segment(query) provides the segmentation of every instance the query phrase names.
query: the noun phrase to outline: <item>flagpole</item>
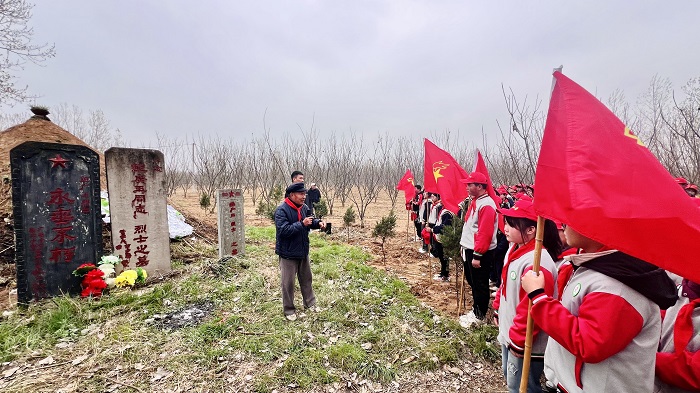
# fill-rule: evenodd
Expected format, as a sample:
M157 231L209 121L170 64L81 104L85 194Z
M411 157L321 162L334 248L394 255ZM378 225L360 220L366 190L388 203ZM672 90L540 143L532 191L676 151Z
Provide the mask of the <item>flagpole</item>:
M406 227L407 241L410 241L409 231L410 219L410 211L407 211L407 225Z
M531 359L533 335L533 321L531 313L531 309L533 304L532 299L529 299L528 306L528 311L525 347L525 349L519 393L526 393L529 377L529 371ZM541 256L543 245L543 240L545 221L544 217L538 215L536 231L533 267L532 271L539 275Z

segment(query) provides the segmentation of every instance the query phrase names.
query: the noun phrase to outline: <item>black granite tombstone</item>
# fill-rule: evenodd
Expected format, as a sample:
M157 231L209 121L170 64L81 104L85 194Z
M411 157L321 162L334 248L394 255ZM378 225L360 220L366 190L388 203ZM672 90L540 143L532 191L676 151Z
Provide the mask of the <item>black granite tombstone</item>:
M95 263L100 258L102 249L102 231L100 211L99 155L85 146L35 142L26 142L11 150L12 195L15 225L18 303L27 303L31 300L59 295L64 293L75 294L80 293L80 278L71 274L82 263Z

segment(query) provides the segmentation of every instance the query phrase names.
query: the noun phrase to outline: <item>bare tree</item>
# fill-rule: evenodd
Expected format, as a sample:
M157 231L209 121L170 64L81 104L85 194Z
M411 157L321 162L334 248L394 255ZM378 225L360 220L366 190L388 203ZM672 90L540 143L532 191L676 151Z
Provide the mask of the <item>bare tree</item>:
M380 169L385 161L385 157L380 157L379 153L380 149L376 147L372 154L368 156L367 152L363 147L363 141L361 138L350 145L347 150L350 153L348 159L351 165L351 172L353 173L352 182L353 186L350 191L347 197L352 201L356 208L360 219L360 226L364 229L364 222L368 206L375 201L381 189L381 182L383 173Z
M191 178L192 172L192 168L187 164L192 162L191 157L187 157L190 153L185 149L188 145L178 138L171 139L163 135L156 132L157 145L158 149L164 154L165 160L165 179L167 196L170 197L179 188L185 183L190 183L186 179Z
M30 117L26 114L18 113L14 113L8 114L4 113L0 115L0 132L8 128L22 123L26 121Z
M33 44L32 40L34 33L33 29L28 25L32 15L31 11L34 5L23 0L1 0L0 5L0 104L12 105L16 103L25 102L32 97L27 93L28 87L15 86L15 73L23 69L27 61L38 65L50 58L55 56L55 48L53 44Z
M194 173L193 180L200 194L205 195L212 199L209 212L213 212L216 206L215 192L230 182L227 176L226 166L229 155L228 146L222 141L220 137L208 136L210 137L199 136L196 143L197 147L197 151L194 158Z

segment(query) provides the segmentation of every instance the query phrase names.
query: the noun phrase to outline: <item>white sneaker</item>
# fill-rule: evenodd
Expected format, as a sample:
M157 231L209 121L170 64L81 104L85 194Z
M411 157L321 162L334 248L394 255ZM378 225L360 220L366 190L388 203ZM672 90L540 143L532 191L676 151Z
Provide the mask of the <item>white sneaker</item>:
M418 248L418 252L422 254L426 253L427 252L423 247L419 247L421 248Z
M315 313L318 313L322 311L322 310L319 306L315 305L307 309Z
M297 319L297 315L295 314L288 314L290 315L285 315L285 318L289 321L295 321Z
M481 322L475 315L472 310L468 314L460 316L459 321L460 324L463 328L468 329L473 325L478 323Z

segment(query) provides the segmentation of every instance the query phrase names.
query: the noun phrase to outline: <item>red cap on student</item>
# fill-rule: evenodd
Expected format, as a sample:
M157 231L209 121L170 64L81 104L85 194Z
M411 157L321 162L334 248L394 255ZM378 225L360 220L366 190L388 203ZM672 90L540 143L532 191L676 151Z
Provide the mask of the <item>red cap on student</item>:
M697 192L699 191L698 186L694 184L692 184L686 187L688 189L692 189L696 191Z
M685 178L681 177L678 177L674 180L680 185L687 186L688 182Z
M461 182L467 184L471 184L475 183L480 184L488 184L489 181L485 175L479 172L471 172L466 179L462 179Z
M537 220L537 215L534 209L534 205L531 201L523 200L518 200L512 208L508 209L500 209L498 210L503 216L517 218L526 218L535 221Z

